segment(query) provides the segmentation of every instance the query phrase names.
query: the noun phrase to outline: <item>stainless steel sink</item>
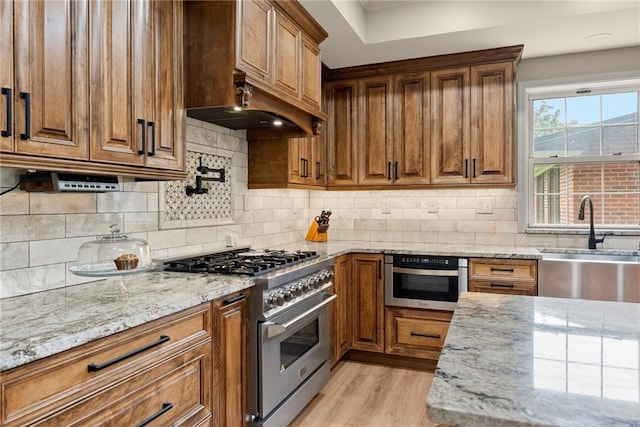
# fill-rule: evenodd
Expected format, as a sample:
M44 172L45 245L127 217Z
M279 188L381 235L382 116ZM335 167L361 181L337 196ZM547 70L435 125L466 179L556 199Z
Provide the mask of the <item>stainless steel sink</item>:
M576 250L568 250L548 249L542 251L542 259L538 265L538 285L539 295L555 297L590 299L610 301L622 301L640 303L640 251Z

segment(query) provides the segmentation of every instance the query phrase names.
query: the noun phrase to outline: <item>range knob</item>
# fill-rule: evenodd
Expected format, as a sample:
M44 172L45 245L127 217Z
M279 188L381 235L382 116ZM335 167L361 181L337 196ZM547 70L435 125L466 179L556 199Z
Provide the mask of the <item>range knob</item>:
M296 286L295 286L293 291L295 296L301 296L303 292L302 286L304 285L300 284Z
M305 293L309 291L310 289L310 281L305 281L307 282L303 282L300 286L303 293Z
M276 297L276 303L278 306L282 306L284 304L285 300L283 294L279 293L278 293Z
M290 301L293 297L293 291L290 289L289 289L284 292L284 301Z

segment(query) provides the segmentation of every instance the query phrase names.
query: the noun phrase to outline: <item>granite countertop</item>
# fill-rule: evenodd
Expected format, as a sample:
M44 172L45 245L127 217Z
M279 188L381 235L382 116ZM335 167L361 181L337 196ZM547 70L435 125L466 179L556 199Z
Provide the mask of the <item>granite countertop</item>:
M640 385L639 362L640 340L640 304L474 293L463 293L457 305L427 400L428 416L431 421L456 426L563 426L640 426Z
M253 286L255 280L244 276L189 273L148 272L124 277L122 284L117 277L105 280L17 297L0 299L0 371L7 370L157 319Z

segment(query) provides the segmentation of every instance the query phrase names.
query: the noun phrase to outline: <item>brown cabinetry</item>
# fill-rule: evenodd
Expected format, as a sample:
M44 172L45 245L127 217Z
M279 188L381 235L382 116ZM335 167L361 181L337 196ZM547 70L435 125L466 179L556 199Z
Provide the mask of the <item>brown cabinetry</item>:
M343 255L336 258L334 266L334 293L338 297L333 303L331 313L332 335L332 357L331 362L334 366L350 348L350 307L350 280L349 255Z
M214 302L213 308L214 338L214 365L213 369L214 385L214 425L225 426L243 426L245 418L247 397L247 315L247 300L244 293L238 293Z
M515 101L513 88L514 70L512 62L437 70L432 72L432 102L433 120L431 144L432 150L432 183L437 184L506 184L513 183L513 151L514 105Z
M537 295L537 260L532 260L473 258L469 260L469 284L468 289L472 292L479 292L500 293L522 295Z
M327 111L330 118L327 124L326 136L327 148L327 178L329 186L350 186L357 185L358 161L358 88L357 81L328 82L326 89L327 97Z
M95 173L117 174L161 178L184 178L184 147L182 129L182 1L104 1L91 2L77 1L43 2L37 1L2 1L2 26L0 43L9 44L10 32L13 26L13 49L6 49L13 63L3 61L0 72L5 100L2 107L3 121L12 113L1 138L2 166Z
M209 303L184 311L35 362L2 373L1 385L3 398L0 424L9 426L22 425L40 422L55 425L134 425L156 414L163 424L195 425L211 419L211 313Z
M351 276L353 280L350 303L350 309L352 313L352 339L351 348L358 350L364 350L383 353L385 348L384 337L384 273L383 254L352 254L351 259Z
M385 319L386 323L385 334L385 353L428 359L437 360L444 343L453 312L428 310L395 308L385 309Z

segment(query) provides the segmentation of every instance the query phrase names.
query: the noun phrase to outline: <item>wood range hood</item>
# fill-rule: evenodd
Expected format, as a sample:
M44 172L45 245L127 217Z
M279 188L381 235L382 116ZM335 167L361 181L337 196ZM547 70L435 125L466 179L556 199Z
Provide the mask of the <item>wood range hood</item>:
M318 135L327 115L321 111L321 69L319 44L328 35L297 2L272 0L228 0L224 1L185 1L184 33L185 71L185 102L187 116L235 130L247 129L247 140L274 139Z

